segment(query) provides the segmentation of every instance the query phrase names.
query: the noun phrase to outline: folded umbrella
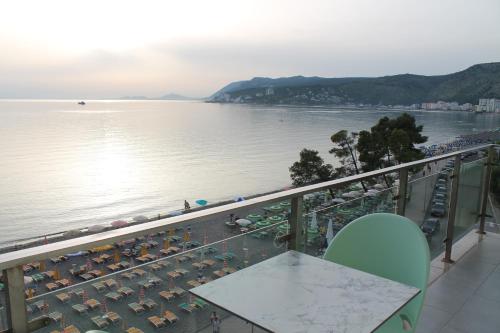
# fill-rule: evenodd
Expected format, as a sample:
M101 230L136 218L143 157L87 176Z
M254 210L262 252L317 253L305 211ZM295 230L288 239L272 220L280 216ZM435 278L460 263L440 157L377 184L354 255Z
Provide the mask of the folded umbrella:
M104 225L97 224L99 225L93 225L89 227L88 226L88 231L91 232L100 232L106 229L106 226Z
M132 219L136 222L145 222L149 220L148 217L147 217L143 215L138 215L140 216L136 216Z
M111 226L116 227L123 227L128 225L128 222L121 220L116 220L111 223Z
M239 219L234 222L243 227L245 227L249 225L253 223L249 220L245 219Z

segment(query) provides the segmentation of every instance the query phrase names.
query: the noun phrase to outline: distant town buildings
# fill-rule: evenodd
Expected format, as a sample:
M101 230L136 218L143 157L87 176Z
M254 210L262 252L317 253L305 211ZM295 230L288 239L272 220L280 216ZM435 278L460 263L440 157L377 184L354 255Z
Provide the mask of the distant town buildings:
M212 97L211 102L236 103L257 103L303 105L330 105L339 107L354 108L359 109L398 110L419 111L417 110L440 111L458 111L484 113L500 113L500 99L492 98L481 98L477 105L470 103L460 104L454 101L444 101L417 103L409 105L391 105L360 103L353 102L346 98L335 95L335 91L323 86L319 89L310 89L304 88L294 92L291 88L287 88L285 93L277 91L273 86L269 86L258 89L253 89L242 94L224 93L220 93Z
M472 105L471 103L467 103L460 105L456 102L446 102L442 101L434 102L427 102L421 104L421 109L426 110L442 110L465 111L469 111L481 113L485 112L490 113L497 112L495 113L500 113L500 99L492 98L483 98L479 100L478 105Z
M422 103L421 105L421 109L428 110L441 110L462 111L473 111L474 107L471 103L466 103L461 105L456 102L449 102L439 101L437 102L430 102Z
M476 112L493 112L500 113L500 99L491 98L489 99L480 99L478 104L476 107Z

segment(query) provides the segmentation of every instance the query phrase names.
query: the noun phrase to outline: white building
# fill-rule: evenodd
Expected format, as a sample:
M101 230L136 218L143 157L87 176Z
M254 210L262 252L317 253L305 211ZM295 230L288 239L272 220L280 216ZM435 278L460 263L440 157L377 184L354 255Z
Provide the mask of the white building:
M268 95L274 95L274 91L273 87L268 87L266 90L265 94Z
M480 99L478 104L476 108L476 112L499 112L500 114L500 99L497 99L493 98L491 99Z

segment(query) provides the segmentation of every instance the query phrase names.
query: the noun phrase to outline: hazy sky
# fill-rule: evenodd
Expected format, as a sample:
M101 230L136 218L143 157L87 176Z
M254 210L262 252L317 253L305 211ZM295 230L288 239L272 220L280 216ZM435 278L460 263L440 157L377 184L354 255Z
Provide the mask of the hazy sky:
M229 82L260 76L276 77L297 75L334 77L349 76L376 76L400 73L441 74L457 71L476 63L500 61L500 0L334 0L284 1L266 0L192 1L186 0L140 1L84 0L39 1L3 0L0 7L0 98L105 98L132 95L159 96L171 91L191 96L208 96Z

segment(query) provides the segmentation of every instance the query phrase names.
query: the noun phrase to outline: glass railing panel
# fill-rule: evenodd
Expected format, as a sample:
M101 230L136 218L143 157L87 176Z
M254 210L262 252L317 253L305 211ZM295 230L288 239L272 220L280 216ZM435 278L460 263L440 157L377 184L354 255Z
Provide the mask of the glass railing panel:
M448 212L451 185L449 168L444 165L435 164L430 171L426 165L425 170L436 173L428 173L424 176L408 182L406 203L405 216L420 226L428 241L431 258L437 257L444 249L444 241L446 237L446 233L449 210Z
M333 238L342 228L354 220L360 217L368 214L380 212L395 213L396 206L394 198L397 193L397 187L385 188L385 186L376 182L365 182L366 191L361 187L354 185L341 190L336 190L313 193L305 196L304 201L308 204L308 209L303 216L304 225L308 230L304 229L301 247L307 253L311 255L318 256L322 255Z
M65 240L78 238L84 236L99 234L100 232L162 220L167 221L169 218L184 215L213 207L220 206L220 204L194 207L189 210L178 210L167 213L147 216L141 215L132 218L105 222L98 222L87 227L74 229L55 233L51 233L30 238L13 240L0 244L0 253L4 253L36 246L40 246ZM248 217L255 221L279 214L283 214L290 211L290 200L284 200L276 202L270 202L260 207L247 209L243 208L233 210L215 217L207 218L202 221L207 225L214 223L219 225L219 222L229 222L230 220L245 219ZM189 221L175 224L175 228L176 234L183 230L192 228L194 233L196 228L195 225L199 220L195 222ZM244 197L235 197L234 202L245 201ZM212 234L209 234L210 241L214 241L217 239L212 239ZM230 227L230 222L225 225ZM223 203L232 203L228 201Z
M152 252L158 255L169 255L178 250L185 251L204 244L213 243L230 237L273 225L273 224L287 220L290 213L290 199L274 202L269 202L264 205L248 208L240 208L214 215L209 217L186 221L168 225L160 232L150 233L145 232L142 236L117 242L111 242L107 245L91 248L83 248L79 251L61 256L56 256L50 259L32 262L26 262L23 266L24 273L27 278L39 282L45 281L56 275L61 279L82 275L110 261L118 263L123 261L132 267L150 260L150 258L143 258L143 252ZM105 265L104 273L108 274L125 267L109 265ZM33 290L34 296L45 291L42 289ZM4 291L0 289L0 298L4 296ZM169 222L167 217L164 222Z
M275 223L216 242L190 249L123 270L83 282L81 275L65 279L68 281L55 280L64 272L56 271L56 277L43 281L31 283L29 290L42 289L37 297L28 292L27 308L30 320L44 315L50 317L50 324L36 332L69 331L73 329L83 332L94 329L101 329L108 332L130 332L135 328L148 333L157 327L166 329L170 332L195 332L206 328L210 323L210 315L215 310L221 318L228 317L227 313L191 295L187 290L211 281L287 251L286 243L276 241L276 235L287 229L287 221L280 221ZM81 257L80 261L93 266L93 276L106 271L108 266L117 264L113 257L100 264L92 263L92 257ZM148 249L142 256L160 257L161 253L157 250ZM127 261L122 261L121 265L127 266ZM61 287L63 283L67 283L68 287ZM46 291L53 288L59 288L52 291Z
M7 312L7 306L8 306L4 291L5 287L4 283L0 282L0 332L7 331L10 327L8 323Z
M238 246L239 258L250 257L238 264L238 269L257 261L257 258L266 258L273 255L277 245L280 251L284 251L286 245L279 241L289 230L287 222L291 204L289 199L275 202L268 202L264 205L248 208L239 208L209 217L166 225L164 230L153 234L147 232L142 236L89 249L83 247L80 251L44 260L24 263L23 268L27 283L25 293L27 298L42 296L52 289L60 289L67 285L73 285L87 280L93 281L101 275L107 276L115 271L125 272L128 267L133 268L150 261L157 257L168 257L179 252L183 253L207 244L215 243L219 244L221 240L228 239L227 243L230 247L233 242L231 236L242 241L248 238L248 246ZM6 314L5 286L0 285L0 325L7 326ZM35 309L30 309L30 320L41 313ZM248 233L248 237L238 238ZM221 248L218 253L223 253Z
M484 173L484 165L487 159L483 158L469 162L461 163L456 212L454 227L454 241L458 240L470 230L471 230L478 221L480 213L482 190L482 185Z

